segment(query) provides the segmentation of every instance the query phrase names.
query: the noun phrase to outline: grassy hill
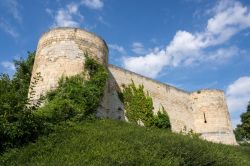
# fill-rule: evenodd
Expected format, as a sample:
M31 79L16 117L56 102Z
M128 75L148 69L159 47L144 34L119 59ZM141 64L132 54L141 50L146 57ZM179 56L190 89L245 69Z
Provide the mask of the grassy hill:
M126 88L120 96L125 105L127 116L131 123L104 119L100 120L94 118L97 109L102 98L108 75L106 69L92 59L87 58L85 64L85 69L88 73L81 73L75 76L63 78L59 81L58 88L49 92L41 101L46 101L43 106L27 108L25 104L30 103L27 95L28 91L34 57L33 52L26 61L21 61L17 62L17 70L12 79L6 74L0 76L0 165L7 166L16 165L20 166L25 165L100 165L199 165L245 166L250 165L250 146L228 146L204 141L197 138L173 133L166 129L170 127L168 115L164 113L153 115L152 111L153 107L152 99L144 93L143 86L139 86L139 89L133 85ZM139 119L148 127L141 127L136 125ZM36 81L30 85L31 89L35 86ZM90 76L86 81L86 74Z
M37 141L29 144L21 148L11 149L0 156L0 165L68 165L221 165L225 166L230 165L234 165L245 166L250 165L250 147L220 145L183 135L172 133L164 129L148 128L142 127L118 121L108 120L94 120L77 123L69 122L58 125L53 133L46 136L39 137Z

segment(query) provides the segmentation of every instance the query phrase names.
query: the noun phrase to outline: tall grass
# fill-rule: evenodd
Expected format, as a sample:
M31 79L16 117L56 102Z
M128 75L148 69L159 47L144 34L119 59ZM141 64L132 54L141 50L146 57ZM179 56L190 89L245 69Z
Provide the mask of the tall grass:
M166 130L142 127L118 121L106 120L95 120L80 123L66 122L62 125L58 126L55 132L47 136L40 137L38 141L20 149L13 149L3 154L0 158L0 165L196 165L201 165L244 166L250 165L250 155L249 150L243 149L239 146L230 146L208 142L196 138L192 138L178 134L172 133Z

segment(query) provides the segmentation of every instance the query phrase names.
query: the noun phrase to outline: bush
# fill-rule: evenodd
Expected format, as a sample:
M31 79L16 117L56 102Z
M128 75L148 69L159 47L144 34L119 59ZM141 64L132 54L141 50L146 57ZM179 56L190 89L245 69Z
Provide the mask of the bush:
M126 115L130 123L139 124L142 122L144 126L149 127L155 126L155 127L168 129L171 128L169 118L163 106L162 108L163 109L158 111L157 115L154 115L153 110L154 108L152 99L147 92L147 94L145 94L143 85L139 85L137 88L132 80L132 83L124 87L123 91L118 93L121 100L124 104L126 112Z
M246 112L242 113L241 116L241 124L237 125L237 126L234 132L235 132L236 138L239 141L250 141L250 102L249 102L247 107Z
M28 94L29 84L31 76L34 60L35 52L29 53L27 60L19 60L14 61L16 69L16 73L14 74L12 79L6 74L1 74L0 77L0 152L4 150L7 147L12 147L28 142L28 140L33 140L36 136L38 132L39 125L37 119L35 119L30 110L26 108Z
M171 128L171 126L169 118L167 114L164 110L164 107L162 112L160 111L157 112L157 116L154 116L152 123L152 125L158 128L169 129Z
M250 164L249 152L250 148L238 146L232 146L217 144L171 132L154 128L150 128L140 127L120 121L116 121L104 119L104 120L85 121L78 123L68 124L58 126L54 133L48 136L39 138L36 142L19 149L13 149L0 156L0 165L16 165L20 166L25 165L113 165L165 165L206 166L246 166Z
M49 123L56 124L62 121L65 121L73 117L77 114L78 110L76 110L75 106L72 104L70 100L62 99L63 100L58 99L54 99L48 104L34 112L34 114L36 117L40 117L44 121Z
M44 118L50 122L56 123L62 121L64 121L76 116L81 119L84 119L95 114L103 96L104 90L108 76L107 72L104 66L98 63L94 60L87 57L86 55L85 70L88 73L81 73L77 75L70 77L61 78L57 89L49 92L45 97L47 100L42 108L38 109L36 114L47 118ZM89 79L86 80L87 75L89 75Z
M68 120L80 120L88 118L90 115L92 118L102 98L108 75L105 67L94 60L89 58L86 56L85 69L86 73L81 73L75 76L69 77L61 78L59 82L58 88L50 92L42 100L42 97L38 103L44 103L40 108L34 107L26 108L28 101L28 92L34 58L35 53L30 53L27 60L15 61L17 70L12 80L8 75L4 74L0 76L0 152L1 152L8 147L13 147L22 145L30 141L34 140L40 135L51 132L54 126ZM88 76L89 80L85 80Z

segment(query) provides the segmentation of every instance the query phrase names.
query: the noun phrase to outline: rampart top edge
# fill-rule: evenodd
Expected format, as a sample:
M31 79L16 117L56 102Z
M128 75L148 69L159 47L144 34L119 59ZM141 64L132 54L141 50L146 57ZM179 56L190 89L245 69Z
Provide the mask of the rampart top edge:
M109 50L109 49L106 42L103 38L96 34L87 30L81 28L71 27L54 27L56 28L52 28L47 31L43 33L42 34L39 39L40 40L48 34L53 31L60 30L68 30L66 29L70 30L81 31L85 33L91 34L92 36L96 37L103 42L108 52Z
M203 92L201 91L205 92L204 91L208 92L209 91L213 92L215 91L219 92L224 93L224 91L219 89L200 89L193 91L190 92L176 87L162 82L156 80L142 75L126 69L122 68L112 64L109 64L107 65L115 68L119 70L125 71L126 72L131 73L144 78L151 81L161 85L170 87L178 91L180 91L184 93L189 94L198 93L199 91Z

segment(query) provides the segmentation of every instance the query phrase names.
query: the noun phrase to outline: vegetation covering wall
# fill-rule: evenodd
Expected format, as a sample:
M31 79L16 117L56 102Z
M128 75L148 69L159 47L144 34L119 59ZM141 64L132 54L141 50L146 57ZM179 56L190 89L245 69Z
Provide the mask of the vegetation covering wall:
M158 111L157 115L154 115L153 110L154 109L153 104L152 98L150 97L148 93L145 93L143 85L139 85L137 88L133 81L132 80L132 83L128 85L123 87L122 93L119 93L120 98L123 103L124 103L126 114L126 116L131 123L143 125L147 127L152 127L152 126L160 128L170 129L171 127L169 118L163 106L162 105L162 109Z
M60 122L69 120L74 121L80 121L89 117L93 117L103 95L105 86L108 76L107 72L105 67L94 60L87 57L85 63L85 72L69 78L70 77L61 78L58 88L50 92L42 99L44 104L41 108L33 107L27 107L28 101L28 91L35 54L34 52L29 54L27 60L16 61L16 72L11 80L8 75L4 74L0 75L0 152L9 147L14 147L22 145L36 139L39 135L51 133L55 125L60 125Z

